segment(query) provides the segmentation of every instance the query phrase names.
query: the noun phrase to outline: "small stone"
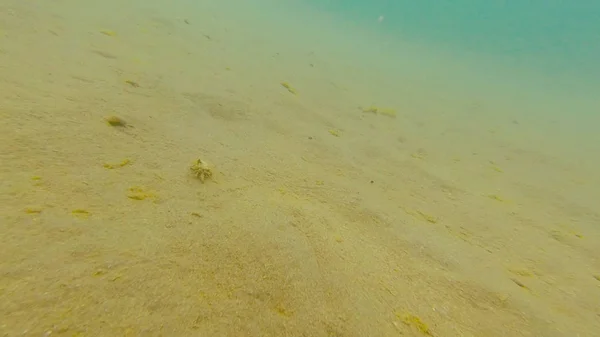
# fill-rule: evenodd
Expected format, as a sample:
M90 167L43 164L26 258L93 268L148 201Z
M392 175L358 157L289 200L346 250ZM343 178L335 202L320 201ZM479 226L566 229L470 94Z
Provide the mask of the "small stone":
M123 127L127 126L127 123L122 118L115 116L109 116L105 118L106 121L109 125L117 127Z

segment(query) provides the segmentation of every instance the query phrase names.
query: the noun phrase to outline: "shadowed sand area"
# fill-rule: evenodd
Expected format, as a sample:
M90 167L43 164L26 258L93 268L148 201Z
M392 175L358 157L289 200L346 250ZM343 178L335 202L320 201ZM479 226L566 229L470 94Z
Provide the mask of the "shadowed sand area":
M563 107L555 102L529 104L507 94L456 86L470 81L469 62L440 56L429 47L412 44L398 50L350 25L345 26L300 5L293 19L279 2L259 1L264 7L231 0L219 2L174 1L170 7L141 1L5 1L0 6L0 336L488 336L596 336L600 328L600 227L597 137L586 129L573 139L573 127L559 116L542 113ZM209 163L213 175L202 182L189 169L199 157ZM126 125L110 125L104 118L117 115ZM301 15L310 15L312 24L302 24ZM394 69L389 56L405 66ZM586 126L599 125L592 115Z

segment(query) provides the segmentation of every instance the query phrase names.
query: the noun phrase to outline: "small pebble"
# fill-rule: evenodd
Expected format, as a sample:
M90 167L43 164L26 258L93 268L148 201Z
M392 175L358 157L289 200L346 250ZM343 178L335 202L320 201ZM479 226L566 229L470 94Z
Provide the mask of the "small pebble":
M105 118L108 124L112 126L124 127L128 124L121 118L116 116L110 116Z

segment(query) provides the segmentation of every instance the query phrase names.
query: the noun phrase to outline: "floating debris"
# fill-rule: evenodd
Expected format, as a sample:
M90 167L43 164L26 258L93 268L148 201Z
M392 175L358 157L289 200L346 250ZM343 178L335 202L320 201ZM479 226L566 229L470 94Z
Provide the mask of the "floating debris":
M371 113L383 115L390 117L396 117L397 113L396 113L395 109L387 108L382 108L375 106L371 106L366 108L361 108L362 111L366 113Z
M113 164L105 163L103 166L104 168L109 169L114 169L123 167L128 165L132 162L128 159L124 159L123 161L117 164Z
M486 196L493 200L495 200L501 202L508 202L510 201L496 194L490 194Z
M42 209L38 208L27 208L23 211L25 211L25 213L30 214L40 214L42 211Z
M516 275L523 277L534 277L535 275L536 274L526 269L509 269L508 271Z
M514 278L511 278L511 279L515 284L524 289L529 290L531 289L525 285L525 284L518 280Z
M490 168L495 171L499 173L503 173L504 171L503 169L498 166L495 162L491 161L490 162L490 166L491 164Z
M403 323L414 328L424 335L430 336L434 336L433 335L428 326L417 316L410 314L401 315L397 313L396 312L396 316L400 319L401 319Z
M88 218L91 214L90 212L84 209L75 209L73 210L72 210L71 214L77 217L82 218Z
M140 86L140 84L134 81L130 80L125 80L124 82L135 88L139 88Z
M438 219L435 217L431 215L425 213L418 210L416 210L416 213L420 215L423 219L430 223L434 224L438 223Z
M116 37L117 35L117 33L111 30L103 30L99 32L103 34L104 34L104 35L112 37Z
M280 84L285 88L291 93L295 95L297 95L297 90L291 86L288 82L281 82Z
M138 200L153 199L157 197L154 193L146 191L146 190L140 187L135 186L128 189L127 197L133 200Z

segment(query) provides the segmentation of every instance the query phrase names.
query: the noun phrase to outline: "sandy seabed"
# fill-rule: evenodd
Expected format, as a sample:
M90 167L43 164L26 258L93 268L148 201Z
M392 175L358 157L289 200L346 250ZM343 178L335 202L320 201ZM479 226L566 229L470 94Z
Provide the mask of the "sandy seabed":
M395 77L386 66L369 60L371 49L353 42L328 45L335 33L324 16L315 16L312 27L294 26L294 20L271 16L232 0L213 5L179 1L166 8L143 2L7 1L0 4L0 237L0 335L5 336L542 336L596 336L600 329L599 178L577 157L540 147L544 138L533 131L547 126L516 112L504 113L484 99L444 94L425 78ZM202 183L189 169L198 158L209 162L213 175ZM127 125L110 126L107 116L119 116ZM306 37L320 29L319 38Z

